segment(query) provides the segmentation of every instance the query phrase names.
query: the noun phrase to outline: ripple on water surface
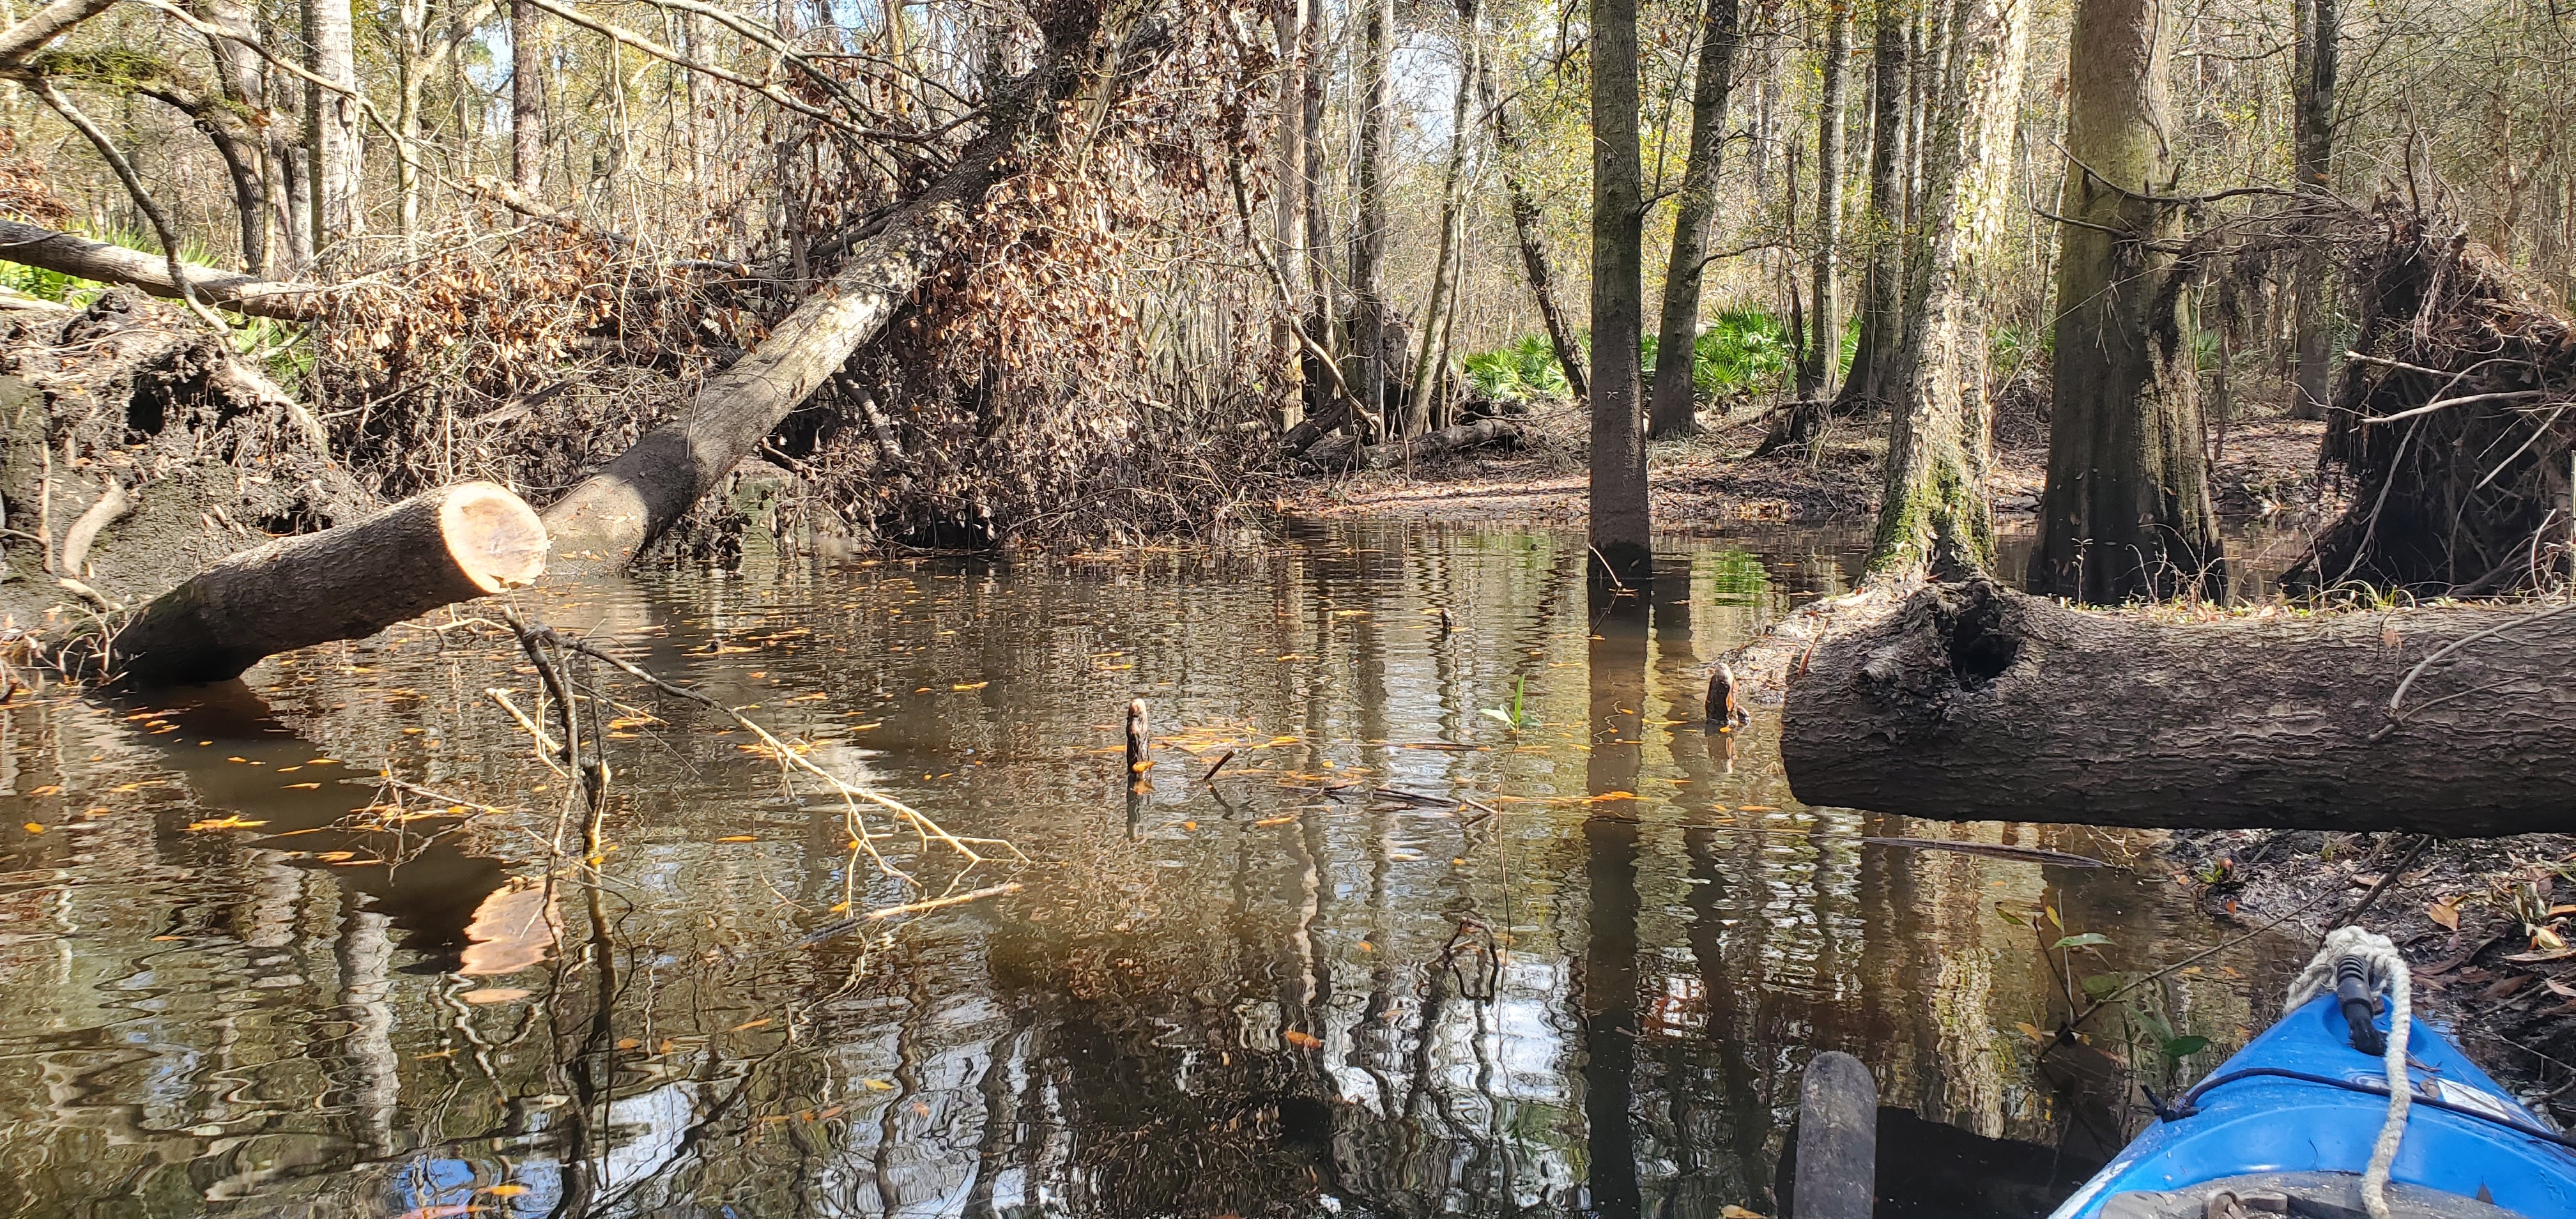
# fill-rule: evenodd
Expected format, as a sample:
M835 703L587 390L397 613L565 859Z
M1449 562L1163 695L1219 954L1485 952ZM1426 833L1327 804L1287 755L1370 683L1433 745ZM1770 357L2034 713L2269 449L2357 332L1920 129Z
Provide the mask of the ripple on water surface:
M1946 836L2140 859L2145 843L2078 831L1931 824L1796 804L1778 770L1774 716L1722 735L1696 722L1706 663L1806 597L1843 587L1864 538L1799 532L1670 541L1649 597L1592 605L1575 535L1357 525L1297 530L1260 552L1138 554L1015 563L889 562L541 590L519 608L751 716L818 770L917 808L985 858L981 863L779 761L757 734L595 663L576 663L580 733L604 746L611 777L597 867L577 861L584 817L508 709L546 720L538 675L508 636L470 622L272 661L241 684L124 703L55 701L0 711L0 1200L21 1213L1199 1215L1777 1211L1772 1178L1807 1054L1844 1048L1876 1067L1924 1197L1975 1176L1993 1214L2037 1205L2117 1129L2033 1069L2035 1038L2081 989L2220 939L2162 875L1866 845L1860 836ZM2123 1044L2157 1021L2216 1043L2182 1069L2204 1069L2260 1017L2284 949L2233 947L2101 1018L2075 1064L2162 1057ZM1128 791L1120 727L1129 698L1148 704L1155 736L1145 790ZM973 899L873 921L863 913L969 894ZM2046 951L2077 932L2109 943Z

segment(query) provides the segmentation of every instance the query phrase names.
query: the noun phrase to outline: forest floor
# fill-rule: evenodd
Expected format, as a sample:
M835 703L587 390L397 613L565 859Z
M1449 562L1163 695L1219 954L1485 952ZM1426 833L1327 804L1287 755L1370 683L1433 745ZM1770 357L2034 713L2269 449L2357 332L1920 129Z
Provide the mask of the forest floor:
M1682 530L1747 522L1867 522L1876 512L1885 435L1876 421L1841 421L1814 457L1753 457L1767 430L1767 417L1748 412L1714 422L1698 436L1650 445L1649 460L1654 516L1659 528ZM1571 524L1585 519L1588 416L1572 405L1549 403L1525 417L1525 440L1518 448L1469 451L1422 463L1308 482L1280 506L1301 515L1390 517L1465 523L1504 521ZM2233 425L2212 471L2212 489L2223 516L2262 518L2333 510L2315 463L2324 425L2281 418ZM2034 514L2045 479L2046 444L2016 440L2036 429L2007 429L1988 484L2000 517Z
M2576 932L2563 924L2576 899L2576 837L2533 835L2493 840L2438 840L2431 843L2357 921L2393 940L2411 965L2415 1011L2455 1027L2472 1058L2562 1124L2576 1119L2576 951L2554 938ZM2413 846L2414 836L2249 830L2177 832L2164 855L2178 868L2172 883L2192 886L2211 915L2255 928L2274 924L2316 940L2345 917Z

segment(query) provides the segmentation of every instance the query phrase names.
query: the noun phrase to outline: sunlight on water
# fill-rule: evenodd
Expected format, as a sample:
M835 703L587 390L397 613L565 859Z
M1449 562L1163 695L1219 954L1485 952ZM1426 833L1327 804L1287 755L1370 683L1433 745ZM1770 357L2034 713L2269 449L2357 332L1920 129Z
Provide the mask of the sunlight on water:
M727 721L598 666L582 717L612 768L604 862L551 869L567 791L490 689L535 716L539 683L507 632L414 629L261 666L246 686L0 710L0 1198L21 1213L1131 1215L1777 1211L1772 1175L1809 1053L1843 1048L1878 1070L1886 1102L1956 1132L2066 1149L2070 1165L2134 1116L2072 1103L2030 1064L2082 978L2153 967L2242 930L2203 919L2138 838L1993 825L1948 827L1796 804L1778 770L1775 713L1736 737L1698 723L1707 663L1809 595L1846 587L1864 537L1799 532L1672 540L1647 603L1588 604L1576 535L1355 525L1299 530L1256 552L1153 552L1008 564L923 560L541 590L520 610L741 708L846 782L880 788L959 833L1005 838L1034 862L972 865L864 806L900 881L854 850L842 801ZM2203 1070L2268 1010L2289 954L2261 939L2157 985L2136 1009L2215 1040ZM1953 837L2082 852L2123 864L2097 872L1858 843L1860 835ZM1120 731L1129 698L1147 703L1156 734L1147 791L1127 791ZM2048 946L2071 930L2109 936L2062 978ZM874 921L865 911L1017 884L970 902ZM2089 1023L2097 1048L2127 1058L2121 1007Z

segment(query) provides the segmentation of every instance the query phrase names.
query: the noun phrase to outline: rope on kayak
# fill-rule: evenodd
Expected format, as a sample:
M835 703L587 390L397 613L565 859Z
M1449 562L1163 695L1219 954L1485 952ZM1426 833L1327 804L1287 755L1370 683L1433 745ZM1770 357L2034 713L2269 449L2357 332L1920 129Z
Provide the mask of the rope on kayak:
M2331 931L2319 951L2289 988L2285 1010L2296 1010L2318 996L2334 992L2338 966L2348 958L2367 965L2371 988L2390 996L2391 1025L2381 1057L2389 1095L2388 1112L2361 1183L2362 1200L2371 1219L2390 1219L2386 1190L2395 1157L2403 1137L2413 1092L2407 1069L2407 1050L2410 1034L2410 975L2405 961L2388 938L2356 926L2344 926Z

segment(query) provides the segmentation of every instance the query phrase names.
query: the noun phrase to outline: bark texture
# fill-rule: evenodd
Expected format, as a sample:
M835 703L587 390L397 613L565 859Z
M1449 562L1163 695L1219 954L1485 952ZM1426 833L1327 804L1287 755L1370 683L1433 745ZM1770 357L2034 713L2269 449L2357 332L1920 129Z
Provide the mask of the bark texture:
M1559 301L1552 264L1543 227L1543 215L1524 166L1524 143L1495 87L1492 73L1485 73L1479 81L1481 103L1493 130L1496 154L1527 282L1572 396L1577 402L1588 399L1590 391L1587 365L1576 329Z
M2181 209L2169 200L2178 176L2170 151L2176 142L2166 80L2177 10L2162 0L2079 0L2074 22L2066 146L2069 161L2059 211L2069 222L2061 226L2050 457L2030 589L2092 603L2168 597L2196 587L2215 593L2224 588L2221 547L2207 487L2189 305L2171 249L2181 233Z
M1693 98L1691 131L1662 301L1657 362L1649 409L1649 435L1665 438L1696 432L1694 364L1710 225L1715 209L1734 65L1740 43L1740 0L1708 0L1704 11Z
M92 671L132 685L208 682L233 678L267 656L313 644L364 637L438 607L529 584L544 570L548 539L536 513L509 490L490 483L466 483L423 494L358 521L318 533L285 538L223 560L155 600L114 636L77 642Z
M2484 836L2563 830L2567 824L2564 758L2576 749L2576 691L2563 678L2576 638L2576 612L2493 608L2446 608L2170 624L2069 609L1983 581L1931 586L1876 623L1823 639L1790 682L1781 745L1791 787L1801 801L1945 820L2020 820L2145 827L2275 827Z
M1373 421L1386 417L1391 349L1401 351L1389 342L1388 301L1385 282L1386 212L1385 186L1387 130L1391 108L1389 66L1394 19L1393 0L1365 0L1361 21L1359 127L1354 182L1356 216L1353 225L1349 274L1351 298L1351 346L1345 379Z
M2332 128L2338 70L2341 26L2338 0L2293 0L2296 31L2292 117L2297 188L2323 194L2331 191ZM2325 418L2332 364L2328 341L2327 286L2329 252L2321 237L2302 245L2295 268L2294 321L2295 364L2293 417L2312 420Z
M1816 243L1810 277L1811 299L1807 326L1809 345L1800 380L1799 397L1812 400L1830 396L1839 369L1841 341L1840 244L1845 121L1851 16L1848 4L1835 0L1828 5L1822 55L1816 164Z
M127 248L14 220L0 219L0 259L108 283L124 284L165 299L178 299L182 295L170 276L166 259ZM254 316L294 320L318 314L328 287L272 280L183 263L183 271L204 303Z
M1625 584L1644 583L1650 572L1651 525L1641 413L1641 169L1638 130L1637 9L1635 0L1592 0L1593 66L1590 101L1593 140L1592 327L1597 366L1590 404L1589 537L1594 575Z
M1892 0L1882 0L1873 25L1871 146L1860 292L1861 300L1853 363L1836 400L1836 409L1847 412L1887 402L1906 294L1906 211L1904 169L1906 153L1909 24L1906 14Z

